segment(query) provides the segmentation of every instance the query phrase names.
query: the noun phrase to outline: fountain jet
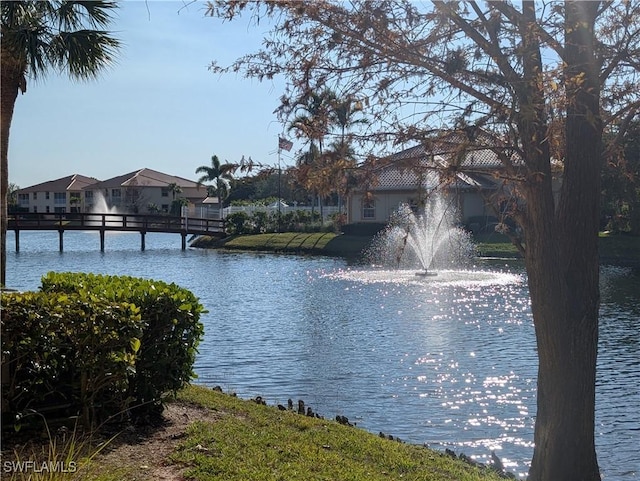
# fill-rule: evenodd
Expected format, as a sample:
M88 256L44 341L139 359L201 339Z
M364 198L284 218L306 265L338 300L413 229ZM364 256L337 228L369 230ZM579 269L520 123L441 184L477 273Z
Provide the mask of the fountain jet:
M416 268L420 269L415 275L422 276L436 276L435 268L450 267L461 267L470 261L474 248L468 233L456 225L458 220L457 212L453 205L447 202L439 195L431 195L422 210L417 212L407 204L402 204L392 216L388 225L375 239L369 254L373 262L404 269Z

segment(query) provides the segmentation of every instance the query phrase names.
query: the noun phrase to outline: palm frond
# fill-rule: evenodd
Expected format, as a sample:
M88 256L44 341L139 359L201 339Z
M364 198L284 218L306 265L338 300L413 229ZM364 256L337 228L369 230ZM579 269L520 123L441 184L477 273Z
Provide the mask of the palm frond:
M69 76L75 79L89 79L97 77L101 70L115 63L117 53L120 43L105 32L92 30L80 30L72 32L61 32L50 40L48 55L51 64L61 71L66 69Z
M59 30L65 30L78 29L83 25L88 25L95 29L102 29L111 23L113 19L112 11L118 8L117 2L108 1L62 1L53 3L59 4L57 11L61 26Z
M60 72L65 71L74 79L92 79L98 76L99 72L115 63L121 43L107 31L103 30L112 20L112 12L117 6L116 2L102 1L86 1L82 2L66 1L25 1L23 2L1 2L1 9L3 53L11 57L11 61L23 66L24 74L36 78L46 75L52 69Z

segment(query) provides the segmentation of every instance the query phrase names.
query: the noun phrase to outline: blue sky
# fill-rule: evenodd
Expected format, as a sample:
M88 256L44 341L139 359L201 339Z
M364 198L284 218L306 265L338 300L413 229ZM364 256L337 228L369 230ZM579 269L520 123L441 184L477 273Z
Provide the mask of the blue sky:
M261 82L231 74L219 77L206 69L213 59L225 66L241 55L257 49L267 27L250 27L246 18L230 23L204 17L204 3L156 1L122 1L112 28L124 45L117 64L95 81L78 83L63 76L52 75L37 82L29 81L27 93L19 96L16 103L9 146L9 181L23 187L77 173L103 180L145 167L196 180L195 168L209 163L214 153L223 161L237 162L242 155L252 157L255 162L277 165L277 136L284 131L274 113L284 86L284 80ZM282 165L292 165L291 154L283 151Z

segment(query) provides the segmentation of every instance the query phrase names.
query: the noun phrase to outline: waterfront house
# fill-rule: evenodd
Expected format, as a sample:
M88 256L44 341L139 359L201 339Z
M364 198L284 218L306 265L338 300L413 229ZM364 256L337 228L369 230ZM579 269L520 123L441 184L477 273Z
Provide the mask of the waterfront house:
M210 212L217 208L218 199L208 197L206 186L200 186L194 181L160 172L148 168L144 168L95 183L85 190L85 207L87 211L110 209L114 208L120 212L127 213L167 213L172 212L172 205L176 202L187 208L187 212L192 216L211 217Z
M105 212L114 209L121 213L181 213L188 216L214 218L219 215L219 202L217 197L209 197L206 186L199 185L194 181L146 168L137 170L102 181L97 179L76 174L21 189L16 192L19 211L45 213L92 212Z
M78 174L73 174L68 176L17 190L17 206L19 211L39 213L54 213L83 212L83 207L84 193L85 189L97 183L97 179Z
M442 135L436 140L409 148L378 161L376 165L363 165L361 169L365 180L352 190L347 200L348 223L386 223L402 203L417 207L424 204L428 196L438 193L448 198L457 209L461 222L474 229L485 228L496 221L501 208L505 208L505 200L510 197L508 185L504 180L507 164L514 172L520 164L519 159L508 148L499 146L487 135L477 136L471 140L465 132L449 132Z

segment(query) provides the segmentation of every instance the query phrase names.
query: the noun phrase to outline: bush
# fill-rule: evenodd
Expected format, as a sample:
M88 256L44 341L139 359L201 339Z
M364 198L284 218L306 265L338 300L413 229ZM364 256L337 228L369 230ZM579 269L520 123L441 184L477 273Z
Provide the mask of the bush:
M339 227L342 220L340 216L334 217L330 223L322 223L319 212L310 213L300 210L295 210L282 213L277 212L257 211L250 215L243 212L231 213L226 219L227 233L231 235L258 234L276 232L303 232L307 233L316 232L334 232L339 231Z
M226 221L227 232L232 235L239 235L247 233L249 229L249 221L250 217L244 212L238 212L228 215Z
M42 292L2 295L2 336L3 369L5 360L10 373L10 384L2 390L12 409L17 411L32 406L40 408L64 401L73 409L81 410L86 421L92 422L119 412L132 410L137 417L161 413L163 395L179 390L195 376L192 369L204 328L198 320L205 309L190 291L173 284L124 276L120 277L77 273L51 273L42 278ZM65 389L73 393L65 397ZM27 400L32 397L36 404Z
M270 231L269 228L272 222L268 213L264 211L255 211L252 216L253 229L252 233L255 234L265 233Z
M138 350L144 327L137 306L125 302L114 303L85 292L70 295L59 293L26 292L2 295L2 329L3 397L5 408L14 413L30 410L68 414L80 413L85 424L90 426L100 418L105 418L128 409L130 400L129 384L135 372Z

